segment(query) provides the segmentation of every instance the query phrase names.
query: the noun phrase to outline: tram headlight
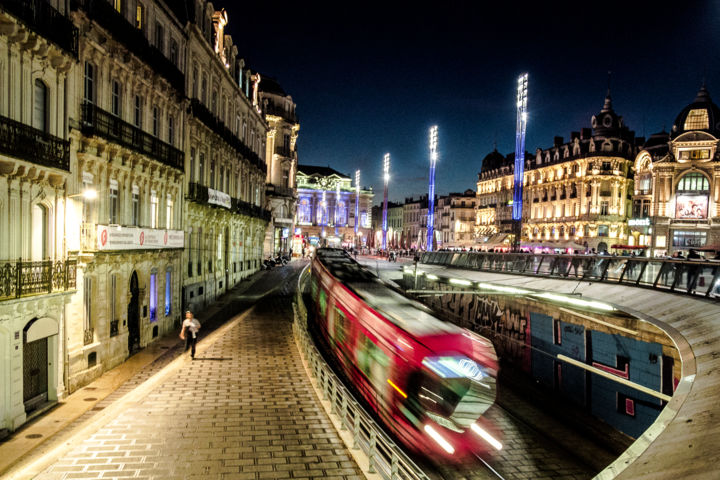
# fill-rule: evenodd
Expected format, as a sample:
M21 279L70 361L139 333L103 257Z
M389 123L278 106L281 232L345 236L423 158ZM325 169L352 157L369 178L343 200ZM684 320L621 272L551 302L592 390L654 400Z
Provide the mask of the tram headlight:
M424 427L425 432L434 440L449 454L454 454L455 450L453 446L438 432L430 425L426 424Z
M502 449L502 444L485 430L479 426L475 423L471 424L471 429L478 435L498 451Z

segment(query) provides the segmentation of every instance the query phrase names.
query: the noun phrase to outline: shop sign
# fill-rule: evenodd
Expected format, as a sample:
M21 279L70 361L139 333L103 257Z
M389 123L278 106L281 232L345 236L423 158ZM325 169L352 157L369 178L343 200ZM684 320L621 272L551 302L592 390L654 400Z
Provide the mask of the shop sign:
M97 225L97 246L98 250L122 250L145 249L184 248L184 232L181 230L166 230L156 229L112 227L104 225Z
M635 218L633 219L629 219L628 222L628 226L633 227L643 227L650 226L650 219L648 218Z
M208 203L221 206L230 209L231 207L231 199L230 195L220 191L208 188Z

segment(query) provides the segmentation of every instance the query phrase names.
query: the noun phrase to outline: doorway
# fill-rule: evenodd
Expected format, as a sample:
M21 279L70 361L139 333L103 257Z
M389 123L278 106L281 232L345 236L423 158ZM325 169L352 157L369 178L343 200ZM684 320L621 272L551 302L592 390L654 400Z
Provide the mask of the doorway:
M128 325L128 354L131 355L137 352L140 348L139 306L139 290L138 279L136 271L133 271L130 281L130 301L128 305L128 313L127 317Z
M30 321L24 330L23 347L23 400L26 413L31 412L41 405L48 401L48 338L46 337L29 342L27 342L27 332L34 321Z
M230 263L230 234L229 227L226 227L225 231L224 260L223 265L225 269L225 291L229 290L230 286L230 273L229 269Z

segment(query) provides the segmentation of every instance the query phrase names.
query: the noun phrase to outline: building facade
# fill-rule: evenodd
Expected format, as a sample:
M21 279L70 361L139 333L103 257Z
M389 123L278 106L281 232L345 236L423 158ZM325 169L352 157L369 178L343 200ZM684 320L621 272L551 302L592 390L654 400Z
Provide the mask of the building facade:
M73 392L175 327L181 317L182 254L184 245L182 229L183 176L184 70L185 36L182 23L161 1L128 4L124 2L80 1L73 3L72 18L79 30L79 62L73 72L73 83L68 103L71 161L70 193L79 199L66 223L76 228L67 232L68 249L78 257L78 291L68 309L66 374L68 389Z
M411 249L418 249L421 245L425 245L426 241L421 238L421 226L423 222L421 218L423 208L427 216L428 203L426 194L418 199L410 198L406 198L403 207L403 233L402 248ZM425 218L425 226L427 220Z
M70 300L76 288L76 258L69 254L66 242L68 205L75 201L71 198L70 149L66 107L74 82L71 73L78 57L78 31L68 17L63 3L39 1L6 1L0 8L0 57L0 77L2 81L0 92L0 260L0 343L0 378L3 394L0 398L0 438L56 402L66 394L63 365L67 350L64 340Z
M287 254L292 248L296 256L301 253L292 244L294 236L294 221L296 210L296 202L297 142L300 125L295 111L296 106L292 99L273 78L262 76L259 86L262 109L268 128L266 147L267 170L266 181L266 205L272 216L265 235L264 255Z
M353 186L351 178L329 167L299 165L297 175L297 188L298 198L295 235L301 237L303 245L354 246L366 246L372 239L372 203L374 194L371 188L361 187L357 196L357 186ZM357 236L354 230L358 221ZM358 200L356 217L356 199Z
M186 130L185 197L185 244L183 276L183 301L188 309L201 309L241 280L260 269L265 232L270 216L265 207L265 183L267 168L264 160L268 128L262 116L259 101L258 76L253 76L240 57L230 35L224 32L229 20L227 12L214 10L211 3L204 0L188 0L189 17L186 27L188 57L186 83L189 111Z
M635 184L632 214L630 221L630 243L650 247L652 255L671 255L676 252L686 253L693 248L720 249L720 227L718 206L720 187L720 156L717 149L720 136L720 109L712 101L707 89L703 86L692 103L685 107L678 115L669 135L663 132L652 136L635 158Z
M608 250L614 244L625 244L628 240L627 219L630 213L633 184L632 166L641 141L624 124L622 119L613 109L609 91L600 113L591 118L592 127L571 134L571 142L564 142L562 137L556 137L552 147L537 150L534 157L526 158L524 181L521 247L532 248L583 249ZM513 229L511 215L513 191L514 156L505 157L493 151L485 160L477 185L478 190L477 233L481 248L485 245L496 248L503 245L509 247L508 238Z
M442 211L438 219L436 209L435 227L437 248L472 248L475 244L476 203L477 199L476 191L471 190L460 193L450 193L449 195L440 197L438 203L438 210ZM438 231L438 225L442 228Z

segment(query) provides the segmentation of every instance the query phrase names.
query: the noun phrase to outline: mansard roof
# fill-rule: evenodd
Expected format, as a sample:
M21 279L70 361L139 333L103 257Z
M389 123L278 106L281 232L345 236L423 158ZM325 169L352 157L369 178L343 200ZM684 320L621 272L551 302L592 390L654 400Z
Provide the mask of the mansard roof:
M702 131L711 134L716 138L720 138L720 110L717 105L713 102L705 85L703 84L694 101L683 109L677 117L673 125L671 133L671 139L675 139L682 134L689 131ZM700 126L704 121L706 128Z
M328 176L335 175L347 179L351 178L349 175L343 174L339 172L328 166L326 167L322 166L306 165L298 165L297 169L298 173L304 174L308 176L316 175L323 176Z

